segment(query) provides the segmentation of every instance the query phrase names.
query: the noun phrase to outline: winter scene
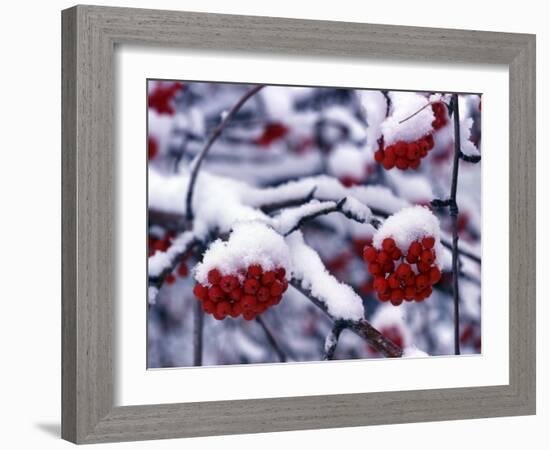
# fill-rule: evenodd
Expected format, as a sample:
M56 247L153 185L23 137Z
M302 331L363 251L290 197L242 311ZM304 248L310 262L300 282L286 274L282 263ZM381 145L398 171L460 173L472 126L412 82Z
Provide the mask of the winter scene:
M342 360L396 357L410 358L481 354L481 94L316 87L276 86L256 84L147 80L148 225L147 368L154 368Z

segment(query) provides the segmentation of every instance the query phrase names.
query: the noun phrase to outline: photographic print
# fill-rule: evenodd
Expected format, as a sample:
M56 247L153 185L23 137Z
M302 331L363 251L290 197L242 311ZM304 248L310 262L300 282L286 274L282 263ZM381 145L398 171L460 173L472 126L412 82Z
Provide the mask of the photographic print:
M422 92L384 89L263 85L255 84L149 79L146 84L147 146L147 368L328 361L394 357L427 357L481 353L481 127L482 95L478 93Z

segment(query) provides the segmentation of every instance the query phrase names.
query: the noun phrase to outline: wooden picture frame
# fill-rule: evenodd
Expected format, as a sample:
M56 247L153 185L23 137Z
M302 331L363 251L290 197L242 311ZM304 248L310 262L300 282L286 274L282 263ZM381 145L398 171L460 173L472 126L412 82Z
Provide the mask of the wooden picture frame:
M78 443L85 443L265 432L349 426L535 414L535 39L535 35L350 23L88 6L76 6L62 12L62 206L62 438ZM114 237L115 206L114 179L113 55L116 44L148 44L167 47L226 50L285 55L312 55L320 57L387 58L402 60L506 65L510 72L510 174L509 385L497 386L261 399L115 407L113 391Z

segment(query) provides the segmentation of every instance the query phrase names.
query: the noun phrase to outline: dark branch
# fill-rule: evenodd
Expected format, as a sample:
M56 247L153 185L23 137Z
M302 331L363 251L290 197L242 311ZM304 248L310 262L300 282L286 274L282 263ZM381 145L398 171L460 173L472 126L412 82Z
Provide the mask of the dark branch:
M299 206L309 202L314 199L314 195L318 187L314 186L309 193L305 196L298 198L287 200L280 202L276 202L260 206L260 207L264 213L269 214L277 211L282 209Z
M325 346L324 350L325 352L323 360L332 360L339 340L340 335L344 328L344 324L340 321L335 321L332 328L330 333L327 336L325 340Z
M342 320L334 318L329 312L325 303L311 294L312 293L302 288L300 281L293 279L290 284L330 317L334 321L340 321L345 329L348 329L364 339L380 353L388 357L401 357L403 353L402 349L390 340L385 337L365 319L354 320Z
M401 124L409 120L418 114L423 110L429 106L430 106L436 103L446 103L438 99L438 101L435 101L429 102L425 105L407 117L403 119L398 123Z
M465 161L467 162L474 163L479 163L481 160L481 156L479 155L467 155L460 151L460 158Z
M191 171L186 198L186 217L190 222L193 218L192 201L196 179L202 163L213 144L219 137L224 129L232 118L237 113L247 100L253 96L265 86L262 85L258 85L246 92L225 116L218 126L213 131L205 146L195 159L191 164Z
M270 344L276 353L278 357L281 362L286 362L288 358L277 342L274 336L261 316L257 315L255 320L262 328Z
M193 362L194 366L202 366L203 340L203 334L204 314L201 302L195 300L194 311L194 319L193 342Z

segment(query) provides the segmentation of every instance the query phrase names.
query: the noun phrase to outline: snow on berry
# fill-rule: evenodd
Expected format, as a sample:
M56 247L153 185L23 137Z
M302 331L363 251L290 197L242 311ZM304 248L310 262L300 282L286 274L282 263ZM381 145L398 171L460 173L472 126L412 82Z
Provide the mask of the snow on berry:
M369 273L374 277L373 287L381 301L390 301L394 306L398 306L404 301L423 301L431 295L433 285L438 283L441 278L441 267L437 254L442 254L442 248L439 239L439 223L436 217L426 208L419 206L415 206L403 210L389 217L386 221L374 235L372 244L364 247L363 258L367 264Z
M327 271L316 251L314 250L305 243L301 232L297 231L286 238L292 256L293 277L300 282L301 287L306 291L310 291L312 295L323 302L331 316L338 319L351 320L358 320L364 317L364 312L363 303L361 297L356 294L352 288L347 285L340 282L332 275Z
M203 255L203 260L194 269L194 279L204 285L210 285L208 274L212 270L217 269L221 275L238 274L241 268L259 265L264 270L274 270L282 267L286 272L290 272L290 255L288 247L283 237L266 224L258 222L243 222L235 225L226 242L220 239L213 242ZM245 279L243 275L239 274L240 280Z

